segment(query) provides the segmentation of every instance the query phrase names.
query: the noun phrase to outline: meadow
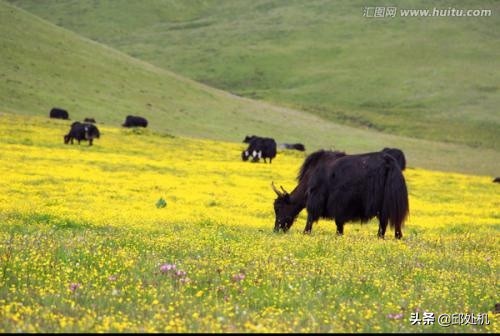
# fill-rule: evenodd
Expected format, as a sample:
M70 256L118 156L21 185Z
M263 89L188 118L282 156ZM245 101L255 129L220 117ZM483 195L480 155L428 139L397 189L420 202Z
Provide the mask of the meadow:
M377 239L377 223L346 224L344 237L336 237L333 222L319 221L310 236L302 235L306 213L301 214L289 234L276 234L272 231L274 224L272 181L291 190L305 153L281 151L272 164L242 162L240 154L245 144L180 137L148 129L130 130L98 124L102 135L92 146L62 144L70 122L2 113L0 118L0 252L0 332L481 332L498 333L500 329L494 310L498 300L500 196L497 184L491 183L491 177L433 171L410 167L404 172L410 195L410 216L403 230L403 239L399 242L388 229L385 240ZM411 313L441 314L488 314L489 325L453 325L447 328L437 325L411 325Z

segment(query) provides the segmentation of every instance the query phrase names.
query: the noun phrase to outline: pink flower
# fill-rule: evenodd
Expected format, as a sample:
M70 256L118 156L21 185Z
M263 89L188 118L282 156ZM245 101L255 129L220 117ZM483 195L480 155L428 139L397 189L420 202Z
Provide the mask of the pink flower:
M162 273L166 273L172 270L175 270L176 268L175 264L171 264L165 263L167 264L164 264L160 266L160 270Z
M239 282L243 280L245 278L245 274L241 273L239 273L234 275L233 274L232 280L235 282Z
M108 280L111 281L116 281L117 280L117 276L116 275L112 275L108 277Z
M81 287L81 284L77 283L71 283L69 286L69 290L73 292L74 292L79 288Z
M400 313L395 314L391 313L387 315L387 318L392 319L400 319L404 316L402 315L404 314Z
M186 276L188 274L183 270L180 270L176 271L175 275L178 277L182 278Z

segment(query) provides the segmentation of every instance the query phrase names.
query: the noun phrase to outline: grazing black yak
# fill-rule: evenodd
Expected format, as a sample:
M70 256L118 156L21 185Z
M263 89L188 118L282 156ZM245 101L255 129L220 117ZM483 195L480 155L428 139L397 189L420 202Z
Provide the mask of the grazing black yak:
M307 208L308 215L304 233L310 233L314 222L321 218L334 219L337 227L337 233L342 236L344 224L349 221L357 221L366 222L376 216L379 220L378 236L383 239L388 222L395 230L395 236L398 240L403 237L401 229L409 211L408 196L405 180L399 165L394 157L384 152L350 155L344 153L320 150L308 156L301 167L298 179L299 183L290 194L281 186L281 191L271 184L278 197L274 200L274 208L276 216L274 230L288 231L302 209Z
M148 122L145 118L137 116L134 116L128 115L125 120L124 124L121 125L124 127L147 127L148 123Z
M93 118L86 118L85 117L84 122L92 123L96 123L96 120Z
M52 108L49 114L50 119L51 118L68 120L69 119L69 115L67 111L63 109L55 107L53 108Z
M249 139L249 145L247 149L242 152L242 160L247 161L252 156L252 162L258 162L262 158L265 163L267 158L269 159L269 163L271 163L273 158L276 156L277 150L277 146L275 140L271 138L265 138L257 137L253 136L253 138Z
M64 143L67 144L71 142L72 145L75 138L79 145L81 140L89 141L89 146L92 146L93 138L100 138L100 133L97 127L90 123L85 123L75 122L71 124L71 128L68 134L64 136Z
M305 151L305 146L303 144L299 143L291 144L286 143L282 144L283 148L301 151Z

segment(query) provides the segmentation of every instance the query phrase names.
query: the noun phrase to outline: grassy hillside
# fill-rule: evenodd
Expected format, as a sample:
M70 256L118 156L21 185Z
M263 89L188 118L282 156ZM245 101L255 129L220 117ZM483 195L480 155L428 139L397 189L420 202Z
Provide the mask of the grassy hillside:
M274 180L289 190L295 185L295 177L303 158L295 152L279 153L273 164L254 164L238 160L242 144L161 136L149 130L139 132L101 125L102 137L92 145L63 145L61 133L67 126L66 122L44 118L9 115L0 122L0 175L5 183L0 183L0 333L61 332L364 332L477 332L496 333L500 332L498 316L492 313L498 300L497 276L499 271L498 244L500 188L487 177L435 172L409 168L405 172L410 198L411 216L403 227L403 240L395 240L389 229L385 240L377 239L377 222L365 224L347 223L343 237L335 237L335 224L324 220L316 223L310 236L304 236L305 213L301 214L288 234L274 234L273 192L269 183ZM437 315L454 313L488 315L489 325L454 325L447 328L438 326ZM431 325L411 325L410 316L416 313L433 312L437 321ZM166 207L156 207L160 198L166 201Z
M296 111L238 97L200 85L96 43L59 28L16 8L0 2L0 111L41 116L47 116L51 107L56 106L68 109L72 120L80 120L86 117L95 117L98 122L110 125L120 125L128 114L145 116L149 119L151 128L158 132L241 142L246 134L255 134L275 137L278 142L303 142L309 152L321 148L332 148L344 150L352 153L379 150L384 147L399 147L406 153L409 165L435 169L498 175L499 151L472 148L386 135L368 130L364 131L337 125L314 116Z
M499 69L500 7L498 1L436 1L427 4L414 0L397 1L398 9L425 8L492 9L492 17L467 18L461 17L401 17L377 19L363 17L362 8L366 6L394 6L391 1L271 0L139 1L56 1L10 0L16 4L59 25L111 46L161 67L171 69L188 77L243 96L276 102L282 105L308 111L334 121L413 137L468 144L477 147L500 149L498 138L500 119Z

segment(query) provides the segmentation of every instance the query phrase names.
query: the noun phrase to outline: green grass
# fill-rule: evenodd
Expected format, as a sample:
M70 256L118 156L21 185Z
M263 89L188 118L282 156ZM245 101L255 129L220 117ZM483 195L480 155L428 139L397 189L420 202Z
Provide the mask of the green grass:
M163 68L167 68L191 78L239 95L273 102L296 109L305 110L330 120L358 127L365 127L389 133L499 150L498 131L500 126L499 61L500 48L499 43L500 7L497 1L439 1L427 4L414 0L394 2L386 1L277 0L139 1L56 1L10 0L16 4L57 24ZM362 16L363 6L395 6L400 9L423 8L492 9L492 17L466 18L461 17L403 18L368 19Z
M90 41L64 29L57 27L4 2L0 2L0 111L48 117L49 109L56 106L68 109L72 120L81 120L86 117L95 117L100 124L120 125L127 114L140 115L148 118L152 130L157 133L226 140L240 143L246 134L254 134L276 137L277 142L303 142L309 152L321 148L333 148L355 153L379 150L384 147L399 147L406 153L409 165L442 170L497 175L500 155L496 150L441 143L389 135L369 130L362 130L339 125L306 113L234 96L222 91L212 89L123 54L103 45ZM69 122L61 122L62 128L69 128ZM31 141L29 137L24 137L27 144Z

